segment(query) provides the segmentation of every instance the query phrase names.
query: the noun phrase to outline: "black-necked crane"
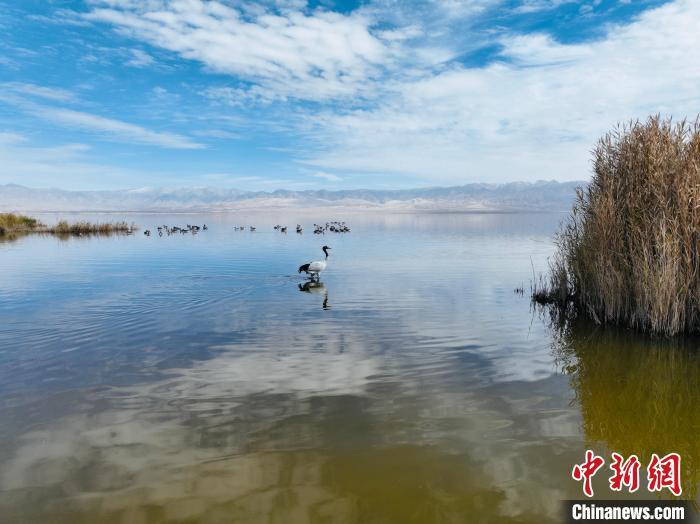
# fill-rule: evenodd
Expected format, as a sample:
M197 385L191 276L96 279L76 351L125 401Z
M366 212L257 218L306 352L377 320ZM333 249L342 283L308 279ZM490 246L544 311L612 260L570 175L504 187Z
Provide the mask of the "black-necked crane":
M315 279L318 280L322 271L326 269L327 265L327 260L329 256L328 250L331 249L325 245L321 248L325 255L325 259L320 261L314 261L300 266L298 271L299 273L304 272L308 275L310 275L311 279Z

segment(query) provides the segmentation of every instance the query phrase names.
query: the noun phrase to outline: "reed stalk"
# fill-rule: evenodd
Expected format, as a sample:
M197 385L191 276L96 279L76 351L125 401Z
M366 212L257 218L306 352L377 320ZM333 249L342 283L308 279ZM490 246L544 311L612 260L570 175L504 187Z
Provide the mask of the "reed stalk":
M587 188L577 190L576 200L569 217L556 236L557 255L551 260L549 279L533 289L533 300L562 306L573 303L577 311L600 323L611 323L667 335L700 331L700 120L690 123L684 120L677 123L654 115L645 122L636 121L620 126L600 139L593 151L593 177Z

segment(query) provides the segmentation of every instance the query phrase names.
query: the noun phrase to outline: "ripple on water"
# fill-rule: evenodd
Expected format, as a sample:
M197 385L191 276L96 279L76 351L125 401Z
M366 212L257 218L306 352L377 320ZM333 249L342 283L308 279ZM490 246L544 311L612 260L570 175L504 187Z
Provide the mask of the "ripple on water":
M609 408L662 409L695 420L688 402L674 395L672 383L655 383L655 407L634 387L609 380L594 364L604 359L609 370L627 369L648 381L643 369L616 361L613 352L600 352L588 336L565 341L565 349L552 347L558 339L532 313L527 300L511 292L530 279L532 268L544 269L559 216L349 216L354 231L347 236L278 235L271 230L283 217L270 216L140 217L138 223L206 221L211 230L196 236L161 238L132 237L85 242L29 239L2 250L4 270L0 276L0 509L3 521L161 522L178 518L204 522L235 518L238 522L443 522L447 521L542 522L557 520L559 500L581 495L569 481L569 465L579 460L587 436L624 447L624 432L606 418ZM312 293L299 290L298 264L319 257L322 242L334 247L323 286ZM679 367L658 354L653 366L662 377L675 372L681 384L693 384L695 364ZM692 456L696 446L683 431L664 437ZM258 224L257 234L232 232L233 224ZM567 359L572 375L560 375L557 365ZM313 222L312 218L286 217L286 224ZM641 430L623 416L625 427Z

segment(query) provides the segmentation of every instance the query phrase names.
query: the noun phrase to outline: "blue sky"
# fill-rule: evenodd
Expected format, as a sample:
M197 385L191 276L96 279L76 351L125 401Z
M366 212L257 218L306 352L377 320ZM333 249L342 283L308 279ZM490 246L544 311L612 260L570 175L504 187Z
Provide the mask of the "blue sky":
M0 183L79 189L196 186L213 186L256 190L318 188L390 188L539 179L584 180L590 171L589 150L598 136L616 123L657 113L693 119L700 110L700 4L697 0L660 1L628 0L434 0L418 2L382 0L351 2L284 0L253 2L186 0L0 0Z

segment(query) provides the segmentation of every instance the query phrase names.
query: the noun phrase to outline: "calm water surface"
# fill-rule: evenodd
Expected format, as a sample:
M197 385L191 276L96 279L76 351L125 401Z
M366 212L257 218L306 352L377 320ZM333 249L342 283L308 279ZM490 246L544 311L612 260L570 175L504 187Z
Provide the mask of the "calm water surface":
M0 522L121 522L362 523L553 522L560 520L560 500L581 497L581 487L569 478L572 465L582 461L585 448L638 454L682 452L685 496L695 498L700 458L700 366L693 341L638 340L628 334L579 324L558 329L514 290L545 268L560 215L400 215L279 216L271 215L128 216L146 229L161 224L208 223L210 230L193 236L81 238L28 237L0 243ZM323 243L333 248L322 286L304 288L297 266L320 257ZM353 232L322 237L311 234L312 223L346 219ZM303 235L273 232L275 222L293 226L298 222L307 226ZM598 498L611 498L605 472L594 483ZM233 231L236 224L257 225L256 233Z

